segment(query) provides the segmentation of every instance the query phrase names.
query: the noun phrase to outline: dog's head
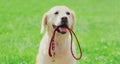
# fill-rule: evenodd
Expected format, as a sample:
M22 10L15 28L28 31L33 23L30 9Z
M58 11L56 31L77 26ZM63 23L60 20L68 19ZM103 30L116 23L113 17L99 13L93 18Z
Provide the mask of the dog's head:
M70 28L71 29L73 29L73 26L75 22L75 19L74 12L65 6L56 6L52 8L48 11L48 12L44 14L44 16L42 20L42 24L41 31L42 33L47 25L48 27L48 31L52 31L52 33L54 29L58 26L62 26L58 28L60 29L57 29L57 32L62 34L66 34L68 32L66 26Z

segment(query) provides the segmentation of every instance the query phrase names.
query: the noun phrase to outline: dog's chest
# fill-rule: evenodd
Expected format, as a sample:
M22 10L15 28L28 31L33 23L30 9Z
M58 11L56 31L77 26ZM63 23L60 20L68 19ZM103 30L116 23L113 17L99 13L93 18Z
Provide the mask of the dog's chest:
M66 46L64 42L64 46L63 43L55 43L55 53L57 57L62 57L68 54L69 50L67 44Z

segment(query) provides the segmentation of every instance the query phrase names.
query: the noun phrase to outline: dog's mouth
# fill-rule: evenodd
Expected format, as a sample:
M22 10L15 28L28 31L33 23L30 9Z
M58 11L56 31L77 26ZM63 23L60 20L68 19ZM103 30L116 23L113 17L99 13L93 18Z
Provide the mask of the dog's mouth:
M60 26L57 30L58 33L65 34L67 31L67 27L69 26L65 25L60 25ZM55 25L52 25L54 29L58 26Z

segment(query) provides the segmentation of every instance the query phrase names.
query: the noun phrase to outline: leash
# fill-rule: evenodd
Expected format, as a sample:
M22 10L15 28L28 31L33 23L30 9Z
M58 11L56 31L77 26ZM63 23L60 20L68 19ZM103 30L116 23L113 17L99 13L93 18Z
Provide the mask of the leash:
M70 46L71 52L72 55L75 60L80 60L82 56L82 50L80 46L80 44L76 35L75 34L70 28L66 27L70 33L71 37L71 42ZM55 46L54 41L55 33L60 26L57 26L54 30L50 43L50 44L48 52L49 56L52 57L54 63L55 59ZM73 36L73 34L77 42L80 54L80 56L78 57L75 56L73 52L72 47ZM51 54L51 50L52 48L52 52Z

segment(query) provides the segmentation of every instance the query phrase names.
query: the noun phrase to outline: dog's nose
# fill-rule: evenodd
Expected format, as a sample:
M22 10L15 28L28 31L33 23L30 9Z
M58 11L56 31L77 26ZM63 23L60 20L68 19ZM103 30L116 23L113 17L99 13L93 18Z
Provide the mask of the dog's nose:
M63 25L67 25L68 21L67 17L62 17L61 20L61 24Z

